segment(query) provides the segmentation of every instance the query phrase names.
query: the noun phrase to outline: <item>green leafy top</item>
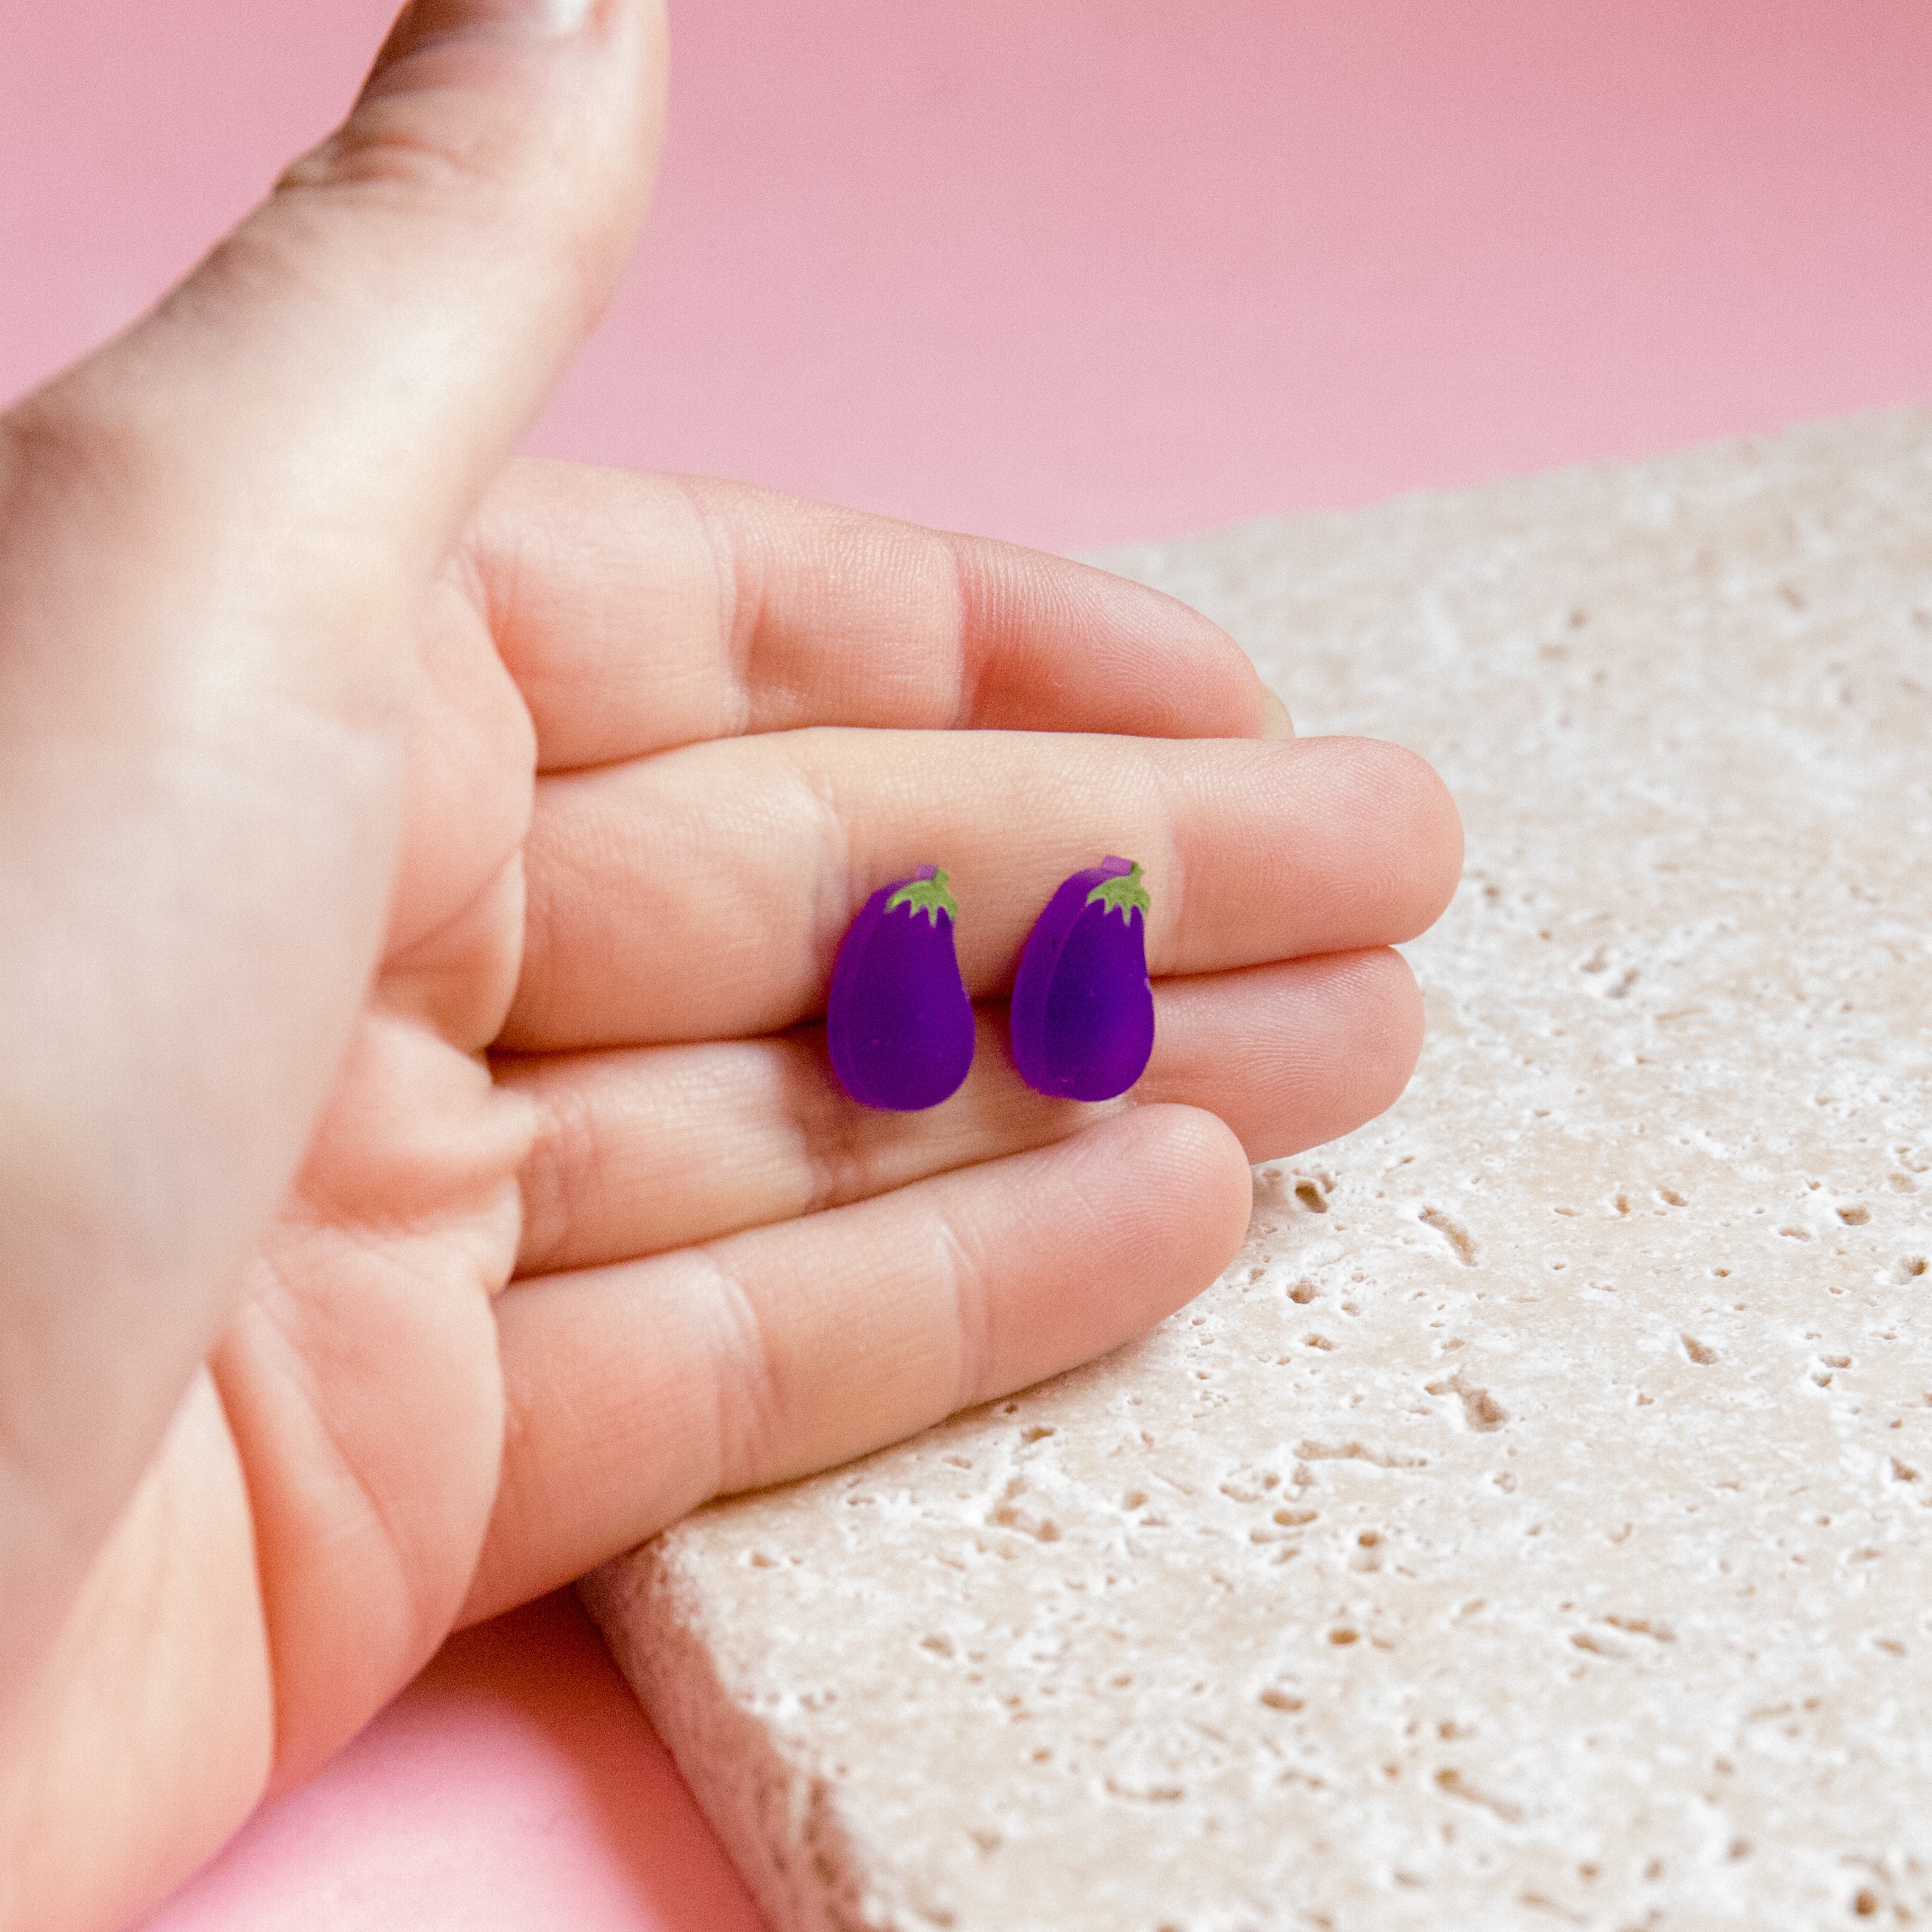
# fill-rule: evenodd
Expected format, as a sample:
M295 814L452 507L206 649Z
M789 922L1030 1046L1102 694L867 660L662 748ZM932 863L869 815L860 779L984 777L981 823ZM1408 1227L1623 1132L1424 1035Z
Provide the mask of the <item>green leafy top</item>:
M1107 879L1088 892L1084 904L1101 903L1103 920L1108 910L1119 910L1124 924L1131 925L1132 910L1138 909L1144 918L1150 910L1150 899L1142 882L1144 868L1136 861L1128 873Z
M956 922L958 906L947 887L947 874L935 869L928 878L917 878L899 887L887 900L884 910L888 913L902 904L911 907L913 917L924 910L934 928L941 911Z

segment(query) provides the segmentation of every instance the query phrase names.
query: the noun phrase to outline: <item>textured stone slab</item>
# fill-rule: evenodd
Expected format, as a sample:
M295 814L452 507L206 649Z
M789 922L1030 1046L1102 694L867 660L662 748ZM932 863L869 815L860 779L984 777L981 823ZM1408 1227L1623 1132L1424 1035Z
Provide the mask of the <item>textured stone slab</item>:
M1250 647L1307 730L1366 731L1417 746L1449 778L1469 827L1468 878L1443 926L1412 950L1432 1025L1418 1081L1393 1114L1346 1141L1262 1171L1248 1248L1214 1289L1140 1346L842 1471L703 1512L586 1586L620 1659L780 1932L1233 1932L1252 1928L1708 1931L1932 1922L1932 417L1911 413L1331 517L1257 524L1109 559L1210 610Z

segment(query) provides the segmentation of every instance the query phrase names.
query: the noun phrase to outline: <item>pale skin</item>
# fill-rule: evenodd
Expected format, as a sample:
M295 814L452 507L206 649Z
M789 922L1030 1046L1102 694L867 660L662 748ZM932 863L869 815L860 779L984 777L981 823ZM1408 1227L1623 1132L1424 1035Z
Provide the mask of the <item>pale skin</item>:
M512 448L608 297L647 197L664 88L664 26L652 0L433 2L405 17L351 119L153 315L0 418L0 1929L81 1932L125 1920L210 1856L264 1793L303 1778L396 1692L451 1630L562 1584L704 1501L826 1466L1120 1345L1207 1286L1242 1239L1250 1166L1344 1134L1396 1098L1419 1051L1420 999L1393 946L1431 923L1457 878L1460 832L1442 787L1414 756L1367 740L1297 740L1230 639L1159 595L1052 558L720 484L511 461ZM1144 865L1158 1044L1140 1087L1102 1108L1042 1100L1005 1057L1003 1002L1030 922L1061 878L1113 851ZM873 890L925 862L946 869L981 1037L966 1087L928 1114L868 1114L830 1081L819 1023L839 934Z

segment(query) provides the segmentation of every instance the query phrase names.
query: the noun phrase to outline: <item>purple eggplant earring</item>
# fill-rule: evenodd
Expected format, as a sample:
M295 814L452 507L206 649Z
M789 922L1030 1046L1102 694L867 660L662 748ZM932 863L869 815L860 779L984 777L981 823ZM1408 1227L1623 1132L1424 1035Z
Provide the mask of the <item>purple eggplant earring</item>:
M1144 954L1144 920L1151 905L1138 863L1110 855L1100 866L1077 873L1060 885L1039 916L1024 946L1012 998L1010 1024L1014 1058L1024 1079L1042 1094L1091 1102L1112 1098L1131 1087L1144 1070L1154 1044L1154 1016Z
M974 1053L974 1011L956 963L952 930L958 910L944 872L929 866L873 893L850 924L840 946L827 1004L827 1041L834 1072L847 1094L864 1106L914 1112L936 1106L953 1094L964 1081Z

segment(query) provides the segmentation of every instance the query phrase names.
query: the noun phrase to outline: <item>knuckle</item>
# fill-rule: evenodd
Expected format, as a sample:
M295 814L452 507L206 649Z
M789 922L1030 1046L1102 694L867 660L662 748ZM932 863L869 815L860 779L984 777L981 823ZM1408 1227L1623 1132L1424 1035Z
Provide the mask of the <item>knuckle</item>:
M494 196L518 178L524 144L513 122L490 101L457 92L367 99L346 123L285 168L274 184L274 200L284 202L322 193L408 208L425 201L445 205L452 197L481 191Z

